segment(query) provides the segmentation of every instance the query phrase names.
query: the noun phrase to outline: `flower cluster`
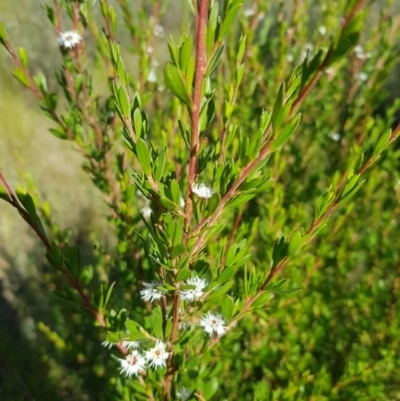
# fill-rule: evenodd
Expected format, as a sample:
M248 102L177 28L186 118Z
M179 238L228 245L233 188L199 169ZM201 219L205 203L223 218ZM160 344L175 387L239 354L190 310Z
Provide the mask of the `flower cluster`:
M192 392L188 389L184 387L181 387L176 393L177 400L178 399L182 401L187 401L190 397Z
M78 45L82 39L81 35L76 31L64 31L66 32L61 32L57 40L59 45L66 49L71 49Z
M157 287L162 285L162 283L158 281L154 281L150 283L143 283L145 289L140 291L141 297L144 301L149 302L153 302L153 301L161 299L163 295L162 293Z
M195 301L201 298L201 297L204 293L203 291L207 284L205 280L200 278L197 276L187 279L185 285L195 286L194 287L194 288L186 290L182 290L180 293L181 297L181 299L186 301L191 302Z
M368 59L372 57L372 53L370 52L366 52L364 51L364 47L360 45L357 45L354 49L354 51L356 58L360 60L364 60Z
M210 336L211 337L214 332L215 332L218 337L219 337L226 333L227 327L225 326L225 322L223 318L220 314L215 315L209 312L207 312L207 314L200 319L200 326L204 328L205 332L207 332Z
M202 199L207 199L211 198L215 191L208 187L203 183L200 184L196 183L192 183L191 189L193 193Z
M146 361L142 354L138 350L134 350L129 354L127 355L125 359L119 359L121 366L121 374L125 373L126 377L137 376L139 373L144 371Z
M150 367L157 369L159 367L165 367L169 354L166 350L166 344L161 340L158 339L154 347L142 354L139 349L139 343L134 341L124 341L123 344L129 349L134 348L124 359L118 358L122 369L121 370L120 375L125 373L126 377L136 376L145 370L146 364Z

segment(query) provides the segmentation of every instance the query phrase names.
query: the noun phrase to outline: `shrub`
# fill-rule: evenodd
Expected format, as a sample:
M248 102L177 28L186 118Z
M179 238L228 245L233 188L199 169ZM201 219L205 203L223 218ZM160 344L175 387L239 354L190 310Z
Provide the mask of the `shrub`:
M391 145L400 133L396 120L399 100L387 94L386 82L399 57L397 19L390 1L376 12L362 0L330 2L294 2L291 8L283 2L255 1L246 9L240 0L212 1L188 1L179 39L168 39L169 60L160 68L157 49L167 44L161 20L169 4L159 0L131 5L125 0L118 0L117 10L105 0L98 1L102 19L96 18L96 2L75 0L55 2L46 8L58 41L63 63L56 70L58 89L52 89L45 74L31 72L26 49L15 50L1 25L0 40L14 63L13 76L37 96L42 112L54 122L50 132L62 140L72 142L85 159L83 167L101 193L108 208L107 218L115 235L116 243L97 247L95 263L87 262L69 235L54 223L49 203L41 202L37 191L18 186L14 192L1 173L1 198L13 206L42 242L48 262L47 292L53 287L51 307L55 315L52 327L39 322L37 327L57 348L46 350L86 366L79 381L69 383L73 395L83 393L94 399L135 399L344 400L397 399L399 389L398 334L399 312L396 296L399 284L398 201L399 194L398 151ZM128 53L138 68L128 69Z

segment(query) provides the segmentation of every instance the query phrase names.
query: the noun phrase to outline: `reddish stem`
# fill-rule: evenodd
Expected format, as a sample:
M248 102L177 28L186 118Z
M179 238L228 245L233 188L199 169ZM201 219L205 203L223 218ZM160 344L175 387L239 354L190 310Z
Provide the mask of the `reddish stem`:
M191 122L191 149L189 162L188 183L188 187L186 201L186 208L185 212L186 216L185 223L186 243L190 224L193 207L191 191L192 185L195 181L196 177L197 161L197 157L200 141L199 122L201 98L202 92L202 86L206 69L206 49L205 42L206 26L208 18L208 0L201 0L196 17L196 66L194 82L194 91L192 99Z
M46 237L40 230L29 214L20 203L7 182L1 171L0 172L0 183L5 189L10 199L7 202L17 209L19 213L27 223L35 232L44 245L47 251L51 251L51 245L49 241ZM91 304L89 296L85 294L84 290L78 280L71 275L69 271L60 266L62 269L64 275L70 284L77 292L82 301L83 305L95 319L104 330L108 330L107 324L102 314L97 311ZM127 349L119 342L116 347L125 355L128 353Z

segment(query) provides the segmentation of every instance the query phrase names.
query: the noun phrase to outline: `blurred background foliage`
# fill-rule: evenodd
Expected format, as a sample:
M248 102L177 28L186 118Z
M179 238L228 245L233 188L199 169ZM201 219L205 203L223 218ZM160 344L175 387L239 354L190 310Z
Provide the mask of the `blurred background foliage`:
M367 182L353 200L331 216L328 227L287 266L281 277L290 279L290 286L303 289L295 294L275 297L267 309L243 320L236 329L244 333L238 338L225 338L219 351L215 351L215 372L220 378L220 388L214 399L245 400L366 400L400 400L400 311L399 307L400 271L399 205L400 195L399 144L395 143L367 175ZM310 223L317 198L332 181L339 182L348 161L387 127L399 121L399 19L400 5L395 3L388 9L384 0L372 2L362 41L363 53L352 52L335 70L328 71L302 107L303 119L297 135L282 151L275 153L267 167L277 183L272 190L254 199L240 212L243 224L238 235L256 237L252 252L259 265L268 267L271 249L276 238ZM3 202L0 206L0 395L1 400L97 400L136 399L119 381L115 363L100 346L105 336L78 314L53 305L46 295L63 283L51 279L41 246L11 207ZM17 181L41 191L38 195L52 206L52 217L62 232L71 226L71 241L79 246L87 267L106 263L107 253L116 240L111 227L105 218L106 210L99 192L81 168L82 158L72 146L49 135L47 122L38 109L36 99L10 76L11 62L3 50L0 55L0 167L15 187ZM300 4L295 21L291 21L292 2L264 1L246 1L238 26L253 44L246 53L246 76L239 93L240 105L234 118L246 125L248 130L255 129L261 110L270 109L281 80L286 79L307 49L312 52L321 45L340 18L340 8L332 2L306 0L292 3ZM4 0L0 4L0 16L13 43L29 50L31 71L44 71L50 86L57 90L53 72L61 62L53 29L37 2ZM159 40L155 53L161 66L168 57L166 44L169 32L177 35L189 14L185 0L169 1L161 22L167 34ZM228 59L216 77L224 91L224 68L235 59L234 34L227 46ZM137 57L125 51L125 65L133 72L137 71ZM130 46L120 17L119 39L126 50ZM264 7L266 14L254 17L251 12L254 3ZM218 255L221 243L210 244L210 254ZM107 87L98 70L98 93ZM288 36L293 36L294 46L288 46ZM97 68L94 48L91 63Z

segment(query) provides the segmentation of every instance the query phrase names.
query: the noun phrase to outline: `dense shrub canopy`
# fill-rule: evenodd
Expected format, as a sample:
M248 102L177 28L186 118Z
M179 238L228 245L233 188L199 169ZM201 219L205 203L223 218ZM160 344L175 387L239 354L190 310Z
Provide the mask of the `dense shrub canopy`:
M34 246L14 247L10 235L1 229L0 281L3 285L0 357L4 360L4 379L0 386L6 400L28 399L159 400L181 399L218 400L397 400L400 392L399 252L400 196L399 153L396 137L400 134L398 87L400 13L393 1L224 1L56 0L45 8L53 30L48 31L46 50L36 45L34 34L26 49L18 47L17 29L5 19L0 27L0 42L5 49L4 77L12 73L35 97L34 103L50 119L53 138L43 140L43 147L51 148L54 138L81 155L82 170L92 179L79 187L76 170L68 170L62 181L47 170L44 176L54 183L49 194L21 166L20 179L27 187L10 185L7 180L19 163L3 156L13 145L12 139L2 136L0 185L1 215L15 207L38 239ZM33 21L41 10L37 4L31 10ZM39 150L35 162L50 155ZM24 231L23 224L13 227L18 236ZM30 44L40 56L30 55ZM45 50L50 61L40 61Z

